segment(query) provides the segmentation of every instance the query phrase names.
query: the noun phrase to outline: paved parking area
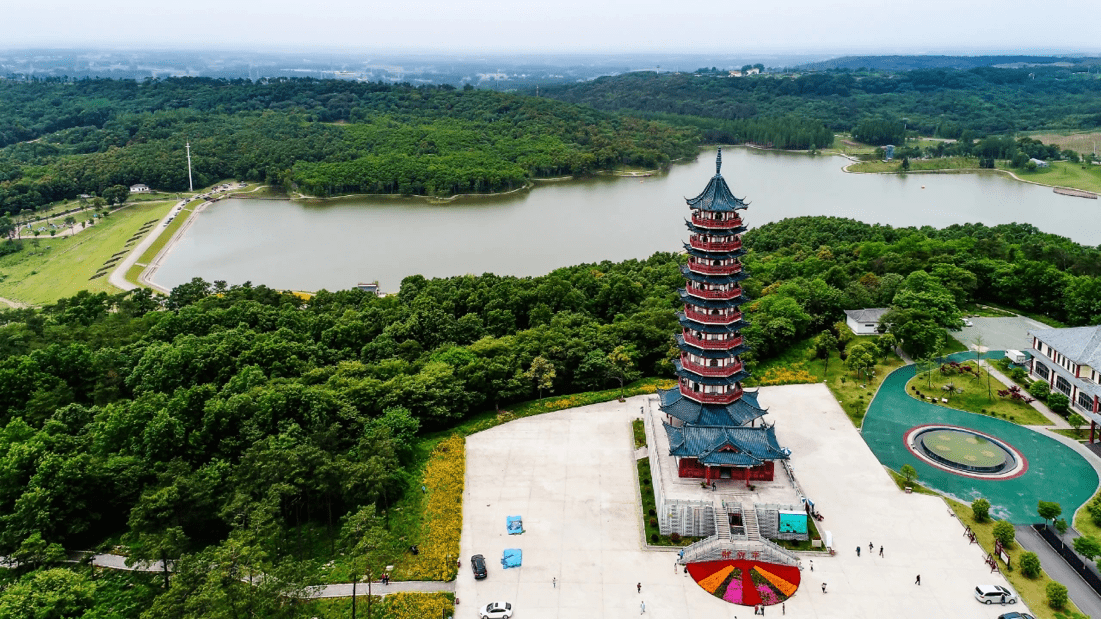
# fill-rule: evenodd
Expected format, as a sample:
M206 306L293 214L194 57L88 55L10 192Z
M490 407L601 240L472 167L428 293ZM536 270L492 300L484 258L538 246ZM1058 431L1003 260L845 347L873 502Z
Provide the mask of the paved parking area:
M989 350L1025 350L1031 346L1027 336L1029 330L1046 329L1050 327L1032 319L1021 316L1015 317L975 317L970 319L974 326L970 327L964 327L958 332L949 332L950 335L969 348L974 349L977 336L981 337L985 348Z
M630 423L646 400L639 396L622 403L612 402L517 420L468 438L462 542L463 566L456 584L457 618L476 618L478 605L499 599L514 603L516 619L617 618L639 617L641 601L646 601L646 616L673 619L730 619L751 614L751 608L732 605L710 596L675 568L676 552L643 550ZM823 384L762 388L761 403L770 408L769 422L777 422L779 441L795 453L793 464L802 487L827 517L821 525L832 532L839 553L834 557L816 555L812 574L808 557L804 558L803 585L786 604L786 615L807 618L927 619L931 617L993 619L1006 609L980 605L971 594L976 583L1007 584L999 575L988 573L978 546L968 545L962 528L939 498L903 494L898 490ZM486 555L490 578L474 582L467 562L473 553ZM499 561L504 548L523 549L523 567L503 571ZM509 537L505 530L506 515L523 515L526 533ZM885 546L885 558L867 554L867 543ZM768 615L781 616L780 607L769 607ZM862 558L855 555L857 545L865 547ZM828 594L821 593L820 583L828 584ZM913 584L920 573L922 586Z

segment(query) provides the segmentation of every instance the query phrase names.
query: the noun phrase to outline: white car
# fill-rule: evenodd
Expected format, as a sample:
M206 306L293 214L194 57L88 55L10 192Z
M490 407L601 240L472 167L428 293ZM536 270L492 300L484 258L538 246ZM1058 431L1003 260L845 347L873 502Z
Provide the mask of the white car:
M974 326L972 321L971 320L967 318L963 318L962 321L964 326L968 327L972 327Z
M478 610L480 619L510 619L513 613L511 604L506 602L493 602Z
M991 604L996 602L1002 604L1014 604L1018 601L1016 595L1011 591L999 585L980 585L975 588L974 594L977 600L986 604Z

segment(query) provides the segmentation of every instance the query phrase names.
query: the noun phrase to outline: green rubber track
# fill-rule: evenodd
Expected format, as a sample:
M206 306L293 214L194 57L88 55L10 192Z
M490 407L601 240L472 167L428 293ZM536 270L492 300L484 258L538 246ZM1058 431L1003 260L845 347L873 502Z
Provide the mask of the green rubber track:
M1063 509L1063 515L1069 520L1076 509L1090 499L1097 489L1099 480L1095 469L1077 452L1056 440L1036 431L999 419L922 402L906 394L906 384L915 374L915 367L911 365L897 369L886 378L870 405L861 429L862 436L882 464L897 471L907 463L917 470L919 483L967 503L984 496L992 504L991 515L1015 524L1029 524L1041 520L1035 511L1039 500L1059 502ZM926 424L944 424L972 429L995 437L1013 446L1028 460L1028 469L1022 476L1012 479L976 479L954 474L934 467L910 453L904 443L904 435L913 427ZM974 352L951 354L948 360L961 361L975 358ZM992 352L994 359L1000 353Z

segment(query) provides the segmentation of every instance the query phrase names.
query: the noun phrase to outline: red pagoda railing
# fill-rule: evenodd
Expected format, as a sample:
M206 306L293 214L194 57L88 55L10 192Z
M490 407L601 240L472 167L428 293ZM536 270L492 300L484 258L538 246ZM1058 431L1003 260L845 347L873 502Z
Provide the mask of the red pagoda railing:
M696 392L688 389L686 385L682 383L680 389L683 396L698 402L707 403L728 404L733 402L740 398L743 394L743 389L738 388L731 392L725 393L712 393Z
M734 364L720 367L705 366L697 363L690 360L686 354L682 354L681 359L682 367L687 370L702 376L717 377L723 377L730 376L742 370L744 366L743 362L739 361Z
M699 348L711 350L725 350L734 348L743 344L743 339L740 335L734 338L722 340L712 340L700 339L686 332L683 335L685 342Z
M743 266L739 263L723 265L712 265L689 261L687 264L692 271L703 274L724 275L731 275L740 272Z
M710 324L728 324L741 319L741 312L735 312L731 314L724 315L720 314L710 314L692 309L691 306L685 306L685 316L690 319L698 322Z
M698 297L709 299L728 300L733 299L741 295L742 291L740 287L736 287L726 290L706 290L697 288L690 285L685 288L688 294Z
M738 217L722 220L704 218L697 215L693 214L691 220L694 225L705 228L726 229L743 226L742 220Z
M691 247L702 250L709 251L731 251L740 249L742 245L740 239L727 242L703 242L692 236L689 241Z

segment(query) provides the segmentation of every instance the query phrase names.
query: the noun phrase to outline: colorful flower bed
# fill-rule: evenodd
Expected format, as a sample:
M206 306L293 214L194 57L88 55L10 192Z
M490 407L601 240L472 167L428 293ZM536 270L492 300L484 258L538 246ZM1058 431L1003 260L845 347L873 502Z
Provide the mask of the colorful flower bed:
M452 595L447 593L432 593L400 592L388 595L383 600L382 608L385 619L428 619L438 617L451 616L455 609Z
M688 571L700 587L717 597L731 603L749 606L778 604L787 600L797 590L800 577L798 568L790 566L778 565L743 559L693 563L688 565Z
M799 364L789 367L774 367L770 368L761 374L757 379L756 384L762 386L813 383L819 382L817 378L811 374Z
M462 521L462 503L465 469L465 442L463 437L455 435L440 442L435 448L426 466L422 484L428 494L428 498L424 513L424 524L419 541L419 554L393 575L396 580L420 580L449 581L456 577Z

